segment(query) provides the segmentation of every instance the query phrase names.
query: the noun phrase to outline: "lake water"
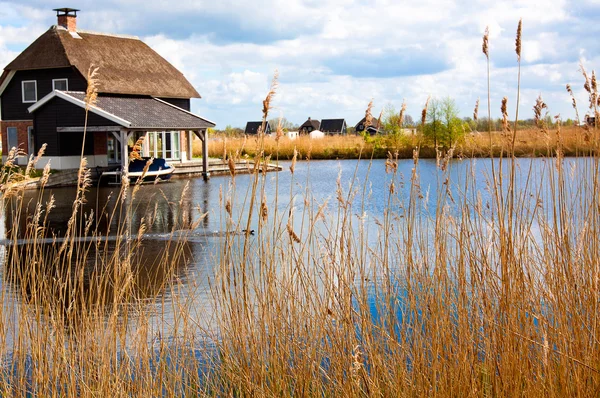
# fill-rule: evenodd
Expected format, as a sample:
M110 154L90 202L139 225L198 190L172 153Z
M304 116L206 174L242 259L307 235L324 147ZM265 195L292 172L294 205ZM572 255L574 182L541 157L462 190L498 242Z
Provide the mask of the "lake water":
M174 294L193 300L198 322L209 330L213 321L209 281L214 279L214 270L227 227L225 204L230 199L234 224L239 223L238 232L245 228L245 217L248 207L252 175L238 175L233 179L229 176L216 176L206 182L201 178L175 180L163 184L142 186L132 202L129 196L124 203L131 208L131 232L135 235L142 220L149 225L140 256L144 265L138 269L138 296L160 312L163 323L171 317L168 304ZM317 208L323 206L328 216L335 217L338 208L337 193L338 187L342 188L344 197L353 192L352 213L367 226L368 242L373 243L379 241L377 225L387 208L400 215L408 195L414 160L399 160L395 186L399 193L391 202L389 193L393 175L386 172L385 160L297 162L294 174L289 171L290 162L283 162L283 171L265 175L264 190L270 215L277 209L278 214L302 214L307 205ZM480 200L483 206L489 205L491 163L489 159L455 160L451 162L449 186L453 199L459 199L465 191L464 180L470 175L474 182L467 197ZM46 236L64 236L76 191L72 188L59 188L43 192L29 191L24 194L28 214L32 214L39 200L44 206L52 194L55 200L55 207L48 215ZM118 187L91 188L86 197L85 212L89 214L94 209L105 209L111 214L116 208L117 214L111 221L102 216L96 223L101 234L114 234L123 224L123 218L118 216ZM547 192L550 187L545 176L549 166L553 166L553 159L518 159L517 191L522 191L524 200L532 200L528 192ZM419 211L433 216L437 197L446 187L444 174L434 160L420 160L418 165L420 192L424 201ZM174 275L161 274L159 260L170 249L167 244L173 232L177 235L182 231L188 237L185 246L186 257L182 258ZM10 231L23 230L27 217L17 220L12 219L9 205L0 216L0 240L4 240ZM586 175L586 167L582 159L565 159L567 188ZM10 286L3 277L0 282L6 298L3 304L14 310L17 286ZM178 289L164 289L164 278L176 278ZM0 247L0 261L5 261L8 251L6 245ZM294 218L294 228L301 232L302 216ZM250 229L258 230L258 217L254 216ZM453 201L447 200L451 213ZM194 221L205 215L196 226Z

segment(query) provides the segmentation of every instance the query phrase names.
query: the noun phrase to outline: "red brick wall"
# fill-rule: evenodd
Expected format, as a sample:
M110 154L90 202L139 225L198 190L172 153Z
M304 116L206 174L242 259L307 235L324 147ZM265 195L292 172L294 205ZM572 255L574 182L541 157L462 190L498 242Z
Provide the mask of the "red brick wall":
M62 15L58 17L58 25L61 26L65 27L68 31L72 32L76 31L76 17L72 16L66 16Z
M188 142L187 138L188 136L188 132L186 131L181 131L180 134L180 152L186 152L186 159L181 158L183 159L181 160L188 160L192 158L188 152Z
M95 132L94 135L94 155L106 155L107 153L107 133L105 132Z
M2 134L2 155L7 156L11 148L8 147L7 130L8 127L17 127L17 132L19 148L27 154L29 150L28 145L28 139L27 128L33 125L33 121L0 121L0 127Z

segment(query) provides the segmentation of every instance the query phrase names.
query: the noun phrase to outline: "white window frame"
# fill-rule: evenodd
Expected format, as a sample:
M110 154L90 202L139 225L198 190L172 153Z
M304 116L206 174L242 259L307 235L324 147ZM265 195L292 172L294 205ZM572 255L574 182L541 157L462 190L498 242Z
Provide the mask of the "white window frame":
M25 81L22 81L22 102L25 103L33 103L37 102L37 81L35 80L29 80ZM26 83L34 83L35 96L35 100L25 100L25 88L24 88Z
M155 131L147 132L147 138L144 143L149 145L150 149L150 141L152 141L152 150L149 150L150 155L156 158L162 158L166 160L181 160L181 132L178 130L173 130L169 131ZM169 134L170 146L171 146L170 153L171 156L167 157L166 155L167 151L166 146L166 142L167 134ZM162 143L162 146L159 152L157 147L159 135ZM176 143L178 149L175 154L174 148Z
M175 130L173 131L169 131L170 135L171 143L171 156L169 160L180 160L181 156L181 150L180 145L181 147L180 131ZM175 147L177 147L177 151L175 154Z
M52 79L52 89L55 90L56 90L55 83L59 81L65 81L65 85L66 87L64 91L68 91L68 78L60 78L58 79Z

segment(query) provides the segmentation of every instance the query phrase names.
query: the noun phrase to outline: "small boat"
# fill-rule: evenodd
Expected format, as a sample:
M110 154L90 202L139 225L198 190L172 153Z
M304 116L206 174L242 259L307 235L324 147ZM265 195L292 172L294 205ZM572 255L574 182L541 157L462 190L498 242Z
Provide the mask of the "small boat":
M137 182L140 177L144 174L143 182L165 181L170 179L175 169L175 168L167 163L165 159L161 158L154 158L152 163L145 174L143 172L146 165L150 158L142 158L130 161L128 168L128 176L131 182ZM103 172L101 177L105 176L111 178L108 183L112 185L120 183L119 179L123 172L119 169L112 171L107 171Z
M154 181L157 179L164 181L170 179L175 168L167 163L165 159L161 158L154 158L152 163L144 176L144 181ZM150 158L142 158L130 161L128 168L128 177L134 182L138 180L143 174L144 169L147 163Z

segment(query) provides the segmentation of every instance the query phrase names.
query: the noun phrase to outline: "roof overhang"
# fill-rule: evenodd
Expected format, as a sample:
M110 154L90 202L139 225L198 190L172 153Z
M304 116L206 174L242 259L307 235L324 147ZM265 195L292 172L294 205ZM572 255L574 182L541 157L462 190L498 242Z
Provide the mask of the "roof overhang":
M69 102L104 118L128 130L156 131L175 130L203 130L215 126L215 123L161 99L149 97L133 97L129 98L109 96L98 96L94 105L87 105L85 100L86 92L72 92L55 90L50 93L28 108L29 113L33 113L56 98Z
M216 123L212 121L193 113L181 108L174 105L168 102L155 97L152 98L171 107L178 109L176 110L178 110L203 120L214 125L216 125Z
M65 92L57 90L55 90L50 93L34 104L28 108L29 113L32 113L43 106L50 101L55 98L59 98L69 102L78 106L85 109L87 105L85 102L77 98L72 97ZM128 121L94 106L90 105L88 108L91 112L103 117L116 123L124 127L130 127L132 123Z
M11 81L14 76L16 72L17 71L11 70L5 75L5 76L3 80L0 83L0 96L2 95L4 91Z

